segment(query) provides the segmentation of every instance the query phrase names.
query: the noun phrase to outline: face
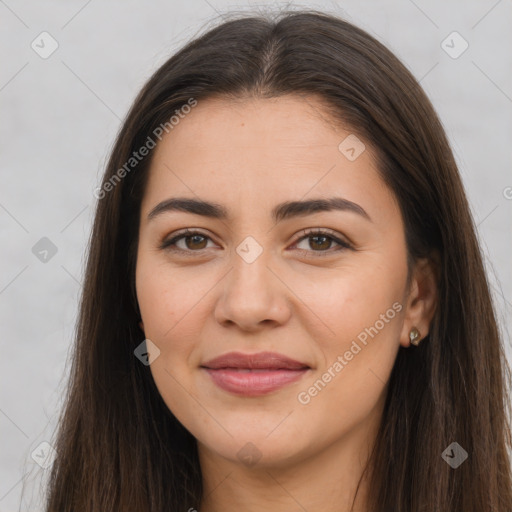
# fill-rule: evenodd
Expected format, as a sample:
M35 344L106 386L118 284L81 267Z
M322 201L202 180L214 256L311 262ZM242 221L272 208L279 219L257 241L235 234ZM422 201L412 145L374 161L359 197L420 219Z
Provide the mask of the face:
M406 249L403 224L395 198L379 177L371 149L348 131L330 122L318 99L287 96L274 99L233 101L222 99L201 101L156 147L142 204L136 272L136 287L145 336L159 349L149 369L168 408L198 441L201 450L238 463L258 462L262 467L296 462L367 429L379 422L388 381L400 344L407 346L408 321ZM209 207L185 202L173 206L168 200L178 198L213 204ZM322 201L308 210L301 202Z

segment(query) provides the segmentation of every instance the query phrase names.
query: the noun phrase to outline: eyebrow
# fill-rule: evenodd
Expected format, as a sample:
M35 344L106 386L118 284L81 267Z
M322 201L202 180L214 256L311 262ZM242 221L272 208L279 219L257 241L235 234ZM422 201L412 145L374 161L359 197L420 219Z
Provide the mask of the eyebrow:
M271 213L272 219L276 222L309 215L320 212L333 211L347 211L355 213L361 216L367 220L373 222L367 212L358 204L346 199L339 197L326 198L298 201L289 201L281 203L274 207ZM148 220L151 220L165 212L178 211L199 215L206 217L222 220L230 220L230 215L228 210L220 204L192 198L179 197L166 199L155 206L148 214Z

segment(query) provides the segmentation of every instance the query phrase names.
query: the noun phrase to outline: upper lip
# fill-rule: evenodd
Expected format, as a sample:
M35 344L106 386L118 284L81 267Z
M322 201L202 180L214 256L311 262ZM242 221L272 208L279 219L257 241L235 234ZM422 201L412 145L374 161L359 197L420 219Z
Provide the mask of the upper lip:
M232 368L251 369L270 369L274 370L281 369L297 370L310 368L307 364L300 362L278 353L272 352L262 352L251 354L246 354L238 352L230 352L212 359L202 364L201 366L210 369Z

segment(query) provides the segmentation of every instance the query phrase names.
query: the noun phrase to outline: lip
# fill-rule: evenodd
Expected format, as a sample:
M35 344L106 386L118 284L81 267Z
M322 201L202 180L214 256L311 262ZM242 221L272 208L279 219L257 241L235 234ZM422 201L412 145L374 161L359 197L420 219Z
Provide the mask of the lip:
M305 363L300 362L278 353L270 352L263 352L252 354L245 354L237 352L230 352L208 361L200 366L210 375L215 384L220 388L231 393L243 396L260 396L277 390L300 379L311 368Z

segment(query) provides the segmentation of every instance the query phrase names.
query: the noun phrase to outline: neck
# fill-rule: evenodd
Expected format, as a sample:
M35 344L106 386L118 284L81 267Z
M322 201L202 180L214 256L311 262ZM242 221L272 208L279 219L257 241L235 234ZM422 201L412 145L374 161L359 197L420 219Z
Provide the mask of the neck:
M227 512L234 511L255 512L279 510L322 510L322 512L366 512L367 480L364 471L377 430L378 424L364 425L359 424L342 438L327 446L324 450L293 464L268 464L262 468L258 463L252 467L245 466L238 461L228 460L209 450L202 444L198 444L204 491L199 512Z

